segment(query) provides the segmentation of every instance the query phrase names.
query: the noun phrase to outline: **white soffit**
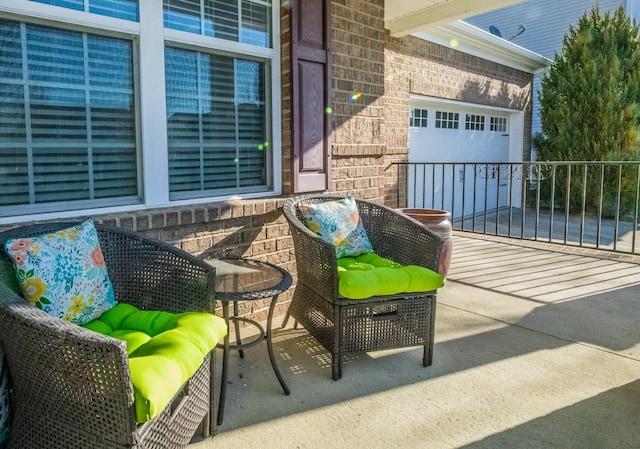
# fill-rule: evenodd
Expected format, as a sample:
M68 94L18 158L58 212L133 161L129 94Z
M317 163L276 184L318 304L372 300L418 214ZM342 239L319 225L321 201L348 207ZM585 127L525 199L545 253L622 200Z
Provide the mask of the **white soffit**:
M422 31L429 27L450 22L521 2L522 0L385 0L385 27L389 30L392 37L400 37Z
M552 63L550 59L504 39L493 35L461 20L433 27L427 31L414 33L415 37L432 42L478 57L534 74L546 68Z

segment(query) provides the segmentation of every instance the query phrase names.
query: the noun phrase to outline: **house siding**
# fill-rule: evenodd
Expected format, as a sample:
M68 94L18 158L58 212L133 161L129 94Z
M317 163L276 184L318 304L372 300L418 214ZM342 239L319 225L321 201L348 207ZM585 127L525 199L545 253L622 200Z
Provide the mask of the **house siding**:
M576 25L580 17L598 4L601 12L612 11L622 6L626 8L626 0L601 0L597 1L573 0L525 0L520 3L468 18L463 20L486 31L493 25L497 27L505 39L513 37L512 42L548 58L553 59L557 53L561 53L563 39L571 25ZM532 128L534 132L541 131L538 96L534 94L533 101ZM536 78L534 85L534 92L538 92L541 88L540 78ZM520 25L524 25L527 31L517 36Z
M413 37L392 38L384 28L384 0L333 0L331 4L332 58L331 107L331 175L330 194L349 195L394 207L398 207L398 172L389 166L394 162L408 161L409 105L411 94L520 110L529 117L532 75L524 72ZM216 255L253 258L274 263L291 272L295 283L296 266L292 242L282 208L285 198L292 195L291 168L292 140L290 19L289 11L284 6L281 10L282 172L283 196L276 198L238 200L197 205L92 216L96 221L141 233L172 244L196 256ZM269 300L241 303L241 313L257 320L266 320ZM293 288L280 296L276 314L284 314L293 293ZM523 157L528 158L530 122L525 121Z

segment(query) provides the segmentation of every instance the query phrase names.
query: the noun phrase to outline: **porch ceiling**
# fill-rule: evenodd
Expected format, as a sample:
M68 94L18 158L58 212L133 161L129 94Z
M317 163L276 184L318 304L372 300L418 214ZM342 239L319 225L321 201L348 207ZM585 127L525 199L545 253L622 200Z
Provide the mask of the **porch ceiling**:
M402 37L413 33L427 30L432 27L446 23L452 22L459 19L521 2L523 0L385 0L385 26L393 37Z

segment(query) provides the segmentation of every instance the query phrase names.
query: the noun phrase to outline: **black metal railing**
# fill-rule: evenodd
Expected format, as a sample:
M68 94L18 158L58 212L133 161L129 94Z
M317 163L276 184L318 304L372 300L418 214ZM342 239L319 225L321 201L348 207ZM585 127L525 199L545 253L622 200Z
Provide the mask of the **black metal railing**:
M405 162L393 163L389 168L397 178L396 205L400 207L442 209L450 212L454 229L458 230L535 240L635 254L640 253L640 245L637 241L640 198L640 162L572 162L455 162L437 163Z

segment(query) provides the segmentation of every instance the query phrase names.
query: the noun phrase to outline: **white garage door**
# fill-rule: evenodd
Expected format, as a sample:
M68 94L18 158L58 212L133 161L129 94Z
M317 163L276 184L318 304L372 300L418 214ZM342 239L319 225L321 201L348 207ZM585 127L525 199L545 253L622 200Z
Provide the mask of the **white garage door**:
M415 100L411 104L409 147L409 162L441 163L445 164L409 166L408 181L409 205L449 210L458 217L484 210L485 200L489 209L498 208L508 205L507 179L500 180L497 174L498 166L494 163L521 161L521 152L513 150L513 145L521 141L522 130L521 123L511 123L515 113L502 109L494 109L459 103ZM520 135L515 139L509 133L519 129ZM472 162L486 162L494 164L471 165ZM520 122L519 112L515 114L516 122ZM474 189L476 202L468 199L474 198ZM520 152L520 158L513 157Z

